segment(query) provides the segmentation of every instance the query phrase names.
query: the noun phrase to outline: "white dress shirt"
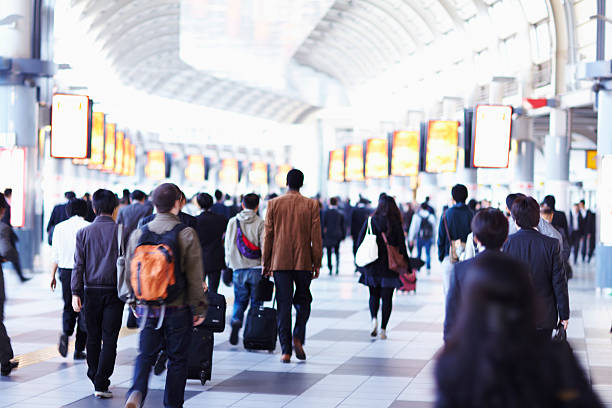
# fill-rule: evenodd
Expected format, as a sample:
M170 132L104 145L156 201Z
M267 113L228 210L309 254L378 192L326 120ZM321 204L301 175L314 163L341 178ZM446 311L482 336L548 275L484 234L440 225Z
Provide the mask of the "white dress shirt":
M56 225L54 231L52 245L52 261L57 264L59 268L66 269L73 269L74 265L74 258L76 243L76 236L78 231L91 223L76 215Z

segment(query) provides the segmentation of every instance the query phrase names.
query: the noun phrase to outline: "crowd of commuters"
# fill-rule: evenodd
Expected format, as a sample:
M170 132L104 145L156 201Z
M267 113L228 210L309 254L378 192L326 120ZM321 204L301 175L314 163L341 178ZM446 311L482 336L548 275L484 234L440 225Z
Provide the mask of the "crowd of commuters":
M189 200L175 184L163 183L148 196L140 190L124 191L121 197L104 188L78 199L73 192L65 193L65 202L54 207L47 229L52 250L51 289L55 290L59 276L64 304L58 352L66 358L70 336L76 335L74 360L87 359L87 373L97 398L112 398L109 379L113 372L125 304L129 303L127 327L140 327L140 347L125 407L140 407L146 399L151 368L157 375L167 367L164 407L181 407L183 403L192 327L202 325L208 305L206 291L217 293L222 275L230 275L235 297L231 319L230 344L237 345L247 309L263 306L256 293L262 280L274 279L278 332L282 363L306 359L305 341L312 300L311 281L318 278L325 248L329 275L340 273L340 242L350 234L360 283L369 288L370 336L386 339L395 291L423 265L431 271L431 249L435 241L442 266L445 299L444 346L436 367L439 406L557 406L558 402L599 404L566 342L551 342L553 332L567 329L570 315L567 281L571 276L570 254L588 263L593 254L594 215L579 202L568 218L555 208L555 197L547 195L541 203L520 193L507 196L505 212L491 208L489 201L468 201L468 188L458 183L451 190L452 206L444 208L438 219L428 198L418 206L411 203L399 207L394 197L382 193L375 208L362 196L354 207L334 196L325 205L300 193L305 176L296 168L287 174L287 194L262 201L253 193L240 197L240 206L218 190L213 195L201 192ZM10 225L10 190L0 197L0 262L12 262L23 281L16 246L17 238ZM9 375L17 366L3 322L4 282L0 280L0 374ZM171 277L161 287L140 285L149 265L162 263ZM357 264L358 252L371 240L376 256L365 264ZM557 374L545 376L550 369Z

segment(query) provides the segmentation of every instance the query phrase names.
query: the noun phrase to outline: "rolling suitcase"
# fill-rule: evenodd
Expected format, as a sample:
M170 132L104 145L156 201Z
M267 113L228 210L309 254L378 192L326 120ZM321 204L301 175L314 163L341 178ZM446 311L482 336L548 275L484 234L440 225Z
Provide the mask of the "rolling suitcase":
M193 328L192 338L190 346L188 361L188 369L187 378L200 380L201 384L204 385L207 381L211 379L212 371L212 363L214 343L214 336L213 331L201 325Z
M209 291L206 293L209 304L205 319L201 326L212 331L213 332L220 333L224 331L226 322L226 300L224 296L220 294Z
M243 338L243 344L245 349L250 350L266 350L272 353L276 347L277 331L277 314L276 309L262 306L255 308L251 307L248 313Z

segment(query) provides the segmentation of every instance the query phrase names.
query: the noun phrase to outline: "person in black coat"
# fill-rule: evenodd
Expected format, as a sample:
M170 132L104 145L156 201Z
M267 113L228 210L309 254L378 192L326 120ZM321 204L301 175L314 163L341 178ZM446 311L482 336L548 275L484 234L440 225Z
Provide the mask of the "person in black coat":
M451 275L446 301L446 310L444 324L444 340L446 341L455 323L456 319L460 312L460 306L462 301L462 297L465 296L465 287L466 281L479 258L493 252L500 252L502 247L508 236L508 223L506 217L500 210L489 208L478 212L473 219L471 225L475 241L483 246L485 250L479 253L475 257L459 263L455 264L453 273ZM505 257L511 261L513 259L506 255ZM503 256L499 259L503 261Z
M562 211L556 210L556 198L552 195L547 195L543 200L540 207L546 206L553 210L553 215L551 223L564 237L570 237L570 233L566 214Z
M380 337L386 339L386 329L392 310L392 301L394 290L402 285L397 273L389 269L387 249L382 233L385 234L389 245L397 247L402 255L410 262L407 252L401 214L394 199L384 193L379 196L378 206L371 219L371 225L372 231L376 236L378 247L378 259L364 267L357 268L362 273L358 283L368 286L370 294L369 305L372 321L371 337L376 337L378 333L378 312L382 300L382 313ZM368 226L369 218L362 227L358 241L359 245L363 242Z
M497 251L487 251L476 259L465 280L465 291L457 320L437 360L434 372L437 387L436 408L461 408L502 407L506 408L539 407L603 407L591 387L581 367L567 342L552 342L550 338L542 338L536 331L537 300L528 268L523 262L511 259Z
M345 219L343 214L337 209L338 200L335 196L330 199L330 206L323 212L322 221L323 246L327 249L327 257L329 272L332 276L332 250L336 256L336 275L338 275L340 266L339 251L340 242L344 239L345 233Z
M559 321L567 328L570 313L567 281L564 270L560 246L558 240L542 235L536 229L540 219L540 209L538 204L532 197L518 197L512 205L511 214L520 230L509 237L503 247L505 253L529 265L538 305L538 313L536 317L536 325L542 337L550 338Z
M47 226L48 240L48 244L51 245L52 244L53 232L55 225L68 219L67 211L66 210L67 202L76 198L76 194L71 191L64 193L64 195L66 202L61 204L56 205L53 209Z
M362 197L359 201L357 205L353 210L351 215L350 224L350 232L353 242L353 254L355 255L357 251L359 242L359 238L361 230L368 218L372 212L370 205L370 201Z
M222 215L216 214L211 211L213 204L212 196L206 193L200 193L197 197L198 205L202 208L203 212L195 218L197 222L195 229L197 233L201 244L204 269L204 276L208 281L208 286L210 291L217 293L220 281L221 271L226 267L225 263L224 236L227 226L228 220Z

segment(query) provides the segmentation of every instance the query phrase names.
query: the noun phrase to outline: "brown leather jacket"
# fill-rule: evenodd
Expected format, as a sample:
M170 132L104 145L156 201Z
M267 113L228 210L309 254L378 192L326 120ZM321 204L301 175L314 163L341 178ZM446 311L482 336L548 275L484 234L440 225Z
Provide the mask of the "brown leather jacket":
M317 201L303 196L298 192L290 190L288 193L269 202L266 214L265 227L265 234L263 250L263 265L265 271L296 270L309 271L321 267L322 251L322 240L319 207Z

